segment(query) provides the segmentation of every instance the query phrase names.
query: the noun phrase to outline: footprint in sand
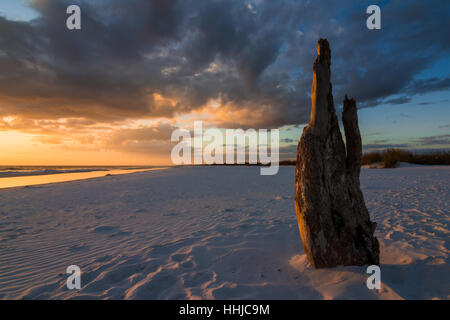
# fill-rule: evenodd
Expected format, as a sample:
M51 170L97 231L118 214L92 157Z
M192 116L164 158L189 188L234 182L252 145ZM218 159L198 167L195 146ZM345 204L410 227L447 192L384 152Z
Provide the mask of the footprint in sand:
M187 255L185 254L173 254L172 256L171 254L171 259L176 262L179 262L185 259Z
M114 226L100 226L91 230L92 233L101 234L106 234L114 232L118 230L118 228Z
M180 213L173 211L169 212L163 213L163 216L170 216L168 217L175 216L173 217L178 216L180 215Z

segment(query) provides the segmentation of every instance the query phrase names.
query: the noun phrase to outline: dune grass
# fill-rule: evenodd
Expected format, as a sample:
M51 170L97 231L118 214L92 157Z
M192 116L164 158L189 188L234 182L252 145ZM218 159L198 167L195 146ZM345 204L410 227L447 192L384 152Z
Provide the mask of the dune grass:
M366 153L363 155L362 164L365 165L382 162L385 168L392 168L396 166L398 162L404 162L416 164L429 165L450 165L450 151L435 151L427 153L414 153L410 151L406 150L398 149L389 149L382 151L378 151Z

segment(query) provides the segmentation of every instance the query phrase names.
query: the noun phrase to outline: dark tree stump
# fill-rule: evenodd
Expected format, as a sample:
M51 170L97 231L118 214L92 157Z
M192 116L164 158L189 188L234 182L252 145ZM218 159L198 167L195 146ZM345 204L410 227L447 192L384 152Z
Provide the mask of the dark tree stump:
M327 39L320 39L317 46L318 56L313 66L312 103L311 119L309 124L304 130L298 146L295 186L295 202L298 222L304 249L311 264L317 268L353 265L379 264L379 242L373 235L377 224L371 222L360 187L359 179L362 154L362 147L355 100L345 97L344 103L343 118L346 140L345 147L339 127L333 100L330 77L331 53Z

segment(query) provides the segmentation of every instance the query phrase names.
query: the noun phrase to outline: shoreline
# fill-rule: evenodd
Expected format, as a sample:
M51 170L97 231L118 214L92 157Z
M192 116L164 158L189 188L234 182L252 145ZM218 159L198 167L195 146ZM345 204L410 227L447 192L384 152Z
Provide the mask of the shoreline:
M128 169L104 170L84 172L58 173L43 175L37 175L21 176L0 178L0 189L8 189L12 188L33 186L67 182L74 181L85 180L104 177L106 176L127 174L150 171L163 170L170 168L168 167L157 167L159 168L136 169Z

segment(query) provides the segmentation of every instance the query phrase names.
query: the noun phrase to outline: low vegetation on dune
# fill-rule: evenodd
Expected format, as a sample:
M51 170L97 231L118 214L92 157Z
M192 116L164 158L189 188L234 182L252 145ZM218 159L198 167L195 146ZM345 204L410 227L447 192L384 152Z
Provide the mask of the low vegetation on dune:
M400 162L424 165L450 165L450 151L434 151L422 153L415 153L407 150L397 149L385 149L387 150L370 152L363 154L362 161L362 165L374 165L374 167L383 168L395 168L398 164ZM259 162L254 164L247 162L242 164L209 164L211 165L204 164L204 166L268 166L268 164L263 164ZM287 160L280 160L278 164L280 166L296 166L296 160L291 159Z
M399 162L403 162L416 164L429 165L450 165L450 151L436 151L425 153L414 153L410 151L406 150L396 149L389 149L382 151L378 151L366 153L363 156L362 161L362 165L369 165L377 163L382 163L384 168L392 168L396 167Z

